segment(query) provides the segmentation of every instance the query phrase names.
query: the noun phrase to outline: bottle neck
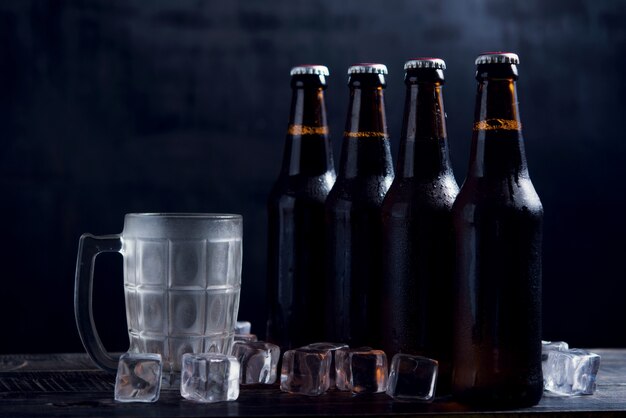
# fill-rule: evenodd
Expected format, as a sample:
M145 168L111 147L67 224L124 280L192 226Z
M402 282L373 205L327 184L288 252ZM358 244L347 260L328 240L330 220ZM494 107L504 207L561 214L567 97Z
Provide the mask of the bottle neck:
M290 116L286 139L282 168L282 174L290 176L298 175L317 176L334 170L329 139L323 86L305 86L292 83L293 87Z
M403 123L402 127L398 165L399 176L406 178L431 179L448 172L452 171L450 163L442 91L443 83L439 81L433 82L418 82L414 79L407 77L407 85Z
M350 82L350 94L349 107L344 135L339 172L340 177L350 178L358 176L386 176L393 172L385 111L383 86L379 85L356 82Z
M475 109L469 172L468 177L503 177L527 175L527 168L519 112L515 77L494 78L478 77L478 86Z

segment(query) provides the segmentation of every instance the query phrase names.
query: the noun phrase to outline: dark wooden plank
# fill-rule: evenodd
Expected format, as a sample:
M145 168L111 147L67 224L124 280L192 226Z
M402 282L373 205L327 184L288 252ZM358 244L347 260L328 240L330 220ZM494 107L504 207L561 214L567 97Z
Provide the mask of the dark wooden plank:
M47 393L57 393L112 392L114 388L114 376L101 371L30 371L28 372L16 372L0 373L0 396L5 394L34 393L42 392Z
M24 354L0 355L0 373L9 372L40 371L72 371L99 370L98 368L85 353L65 353L61 354Z
M24 356L0 356L0 406L0 415L10 417L91 417L95 415L106 417L133 417L144 416L167 417L238 416L412 416L442 413L448 416L483 416L493 414L518 417L530 415L544 414L568 416L609 416L626 413L626 350L598 350L592 350L602 356L602 363L598 379L598 390L595 395L569 398L545 396L539 405L532 408L510 411L489 411L473 410L447 399L441 399L429 405L394 402L384 394L364 396L353 396L349 393L331 392L319 397L305 397L281 392L277 385L250 387L242 387L238 401L204 405L183 400L177 390L162 391L159 401L153 404L122 404L114 401L112 392L114 376L97 370L84 355Z

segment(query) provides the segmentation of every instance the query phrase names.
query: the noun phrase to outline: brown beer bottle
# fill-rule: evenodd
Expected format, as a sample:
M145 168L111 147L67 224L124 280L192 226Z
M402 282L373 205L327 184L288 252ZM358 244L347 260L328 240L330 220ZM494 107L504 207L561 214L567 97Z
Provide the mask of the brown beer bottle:
M386 66L379 64L357 64L348 69L350 96L349 107L343 141L337 180L327 199L326 206L327 243L328 253L327 288L328 302L326 308L328 333L326 338L333 341L347 343L352 346L377 345L380 337L375 334L381 324L379 298L382 282L382 269L381 246L382 242L381 205L394 176L385 114L384 97Z
M453 212L456 241L456 283L453 370L453 393L460 401L491 407L523 407L537 404L542 396L541 341L541 277L542 205L529 177L521 129L516 88L518 56L510 53L487 53L478 57L476 77L478 82L470 162L467 177L453 206Z
M269 227L268 234L268 306L267 339L279 345L283 350L322 340L324 321L320 306L324 297L323 283L325 260L324 207L327 196L335 181L335 174L331 148L329 141L324 94L329 69L320 65L295 66L291 71L292 103L281 172L271 191L268 202Z
M450 164L442 92L445 64L443 60L434 58L422 58L409 61L405 64L406 96L398 162L394 181L384 200L382 212L384 284L382 290L382 347L390 357L399 352L425 356L439 360L438 395L449 393L451 376L453 303L450 296L453 288L454 262L454 237L451 208L459 189Z

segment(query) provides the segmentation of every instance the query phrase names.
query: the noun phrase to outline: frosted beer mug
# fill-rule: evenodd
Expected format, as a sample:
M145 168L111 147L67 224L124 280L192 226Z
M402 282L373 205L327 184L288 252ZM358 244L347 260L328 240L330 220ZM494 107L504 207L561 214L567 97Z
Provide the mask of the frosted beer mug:
M97 236L83 234L80 239L77 260L75 284L75 315L80 337L88 353L97 365L106 370L114 372L117 368L117 359L104 349L94 324L92 309L92 284L96 256L103 252L120 252L123 257L126 312L130 343L129 352L161 354L165 371L179 371L183 354L210 352L230 353L239 303L242 256L242 216L230 214L167 214L126 214L123 232L117 235Z

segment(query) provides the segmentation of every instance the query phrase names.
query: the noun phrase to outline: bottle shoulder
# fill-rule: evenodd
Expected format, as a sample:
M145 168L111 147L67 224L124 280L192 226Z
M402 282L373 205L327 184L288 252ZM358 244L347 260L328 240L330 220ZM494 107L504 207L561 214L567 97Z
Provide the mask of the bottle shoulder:
M280 176L274 184L270 192L269 199L270 203L285 200L298 200L325 201L335 182L336 176L334 170L330 170L323 174L318 176L305 176L301 175L287 176Z
M491 210L498 209L521 210L540 217L543 215L543 207L540 199L530 179L527 175L522 175L496 179L492 179L483 177L468 177L462 186L453 207L454 212L464 211L469 206L473 211L478 210Z
M398 201L419 203L421 201L427 202L430 199L444 200L449 202L453 202L459 192L459 188L455 178L452 174L433 177L429 179L407 178L396 177L393 182L385 199L387 201Z
M383 204L383 213L389 216L400 217L415 213L438 212L449 212L454 202L459 190L457 183L453 175L446 175L427 180L423 180L412 178L396 178L385 197Z
M388 175L384 176L367 176L350 178L338 177L328 197L327 202L327 206L341 206L342 202L347 203L364 206L380 207L393 181L393 175Z

